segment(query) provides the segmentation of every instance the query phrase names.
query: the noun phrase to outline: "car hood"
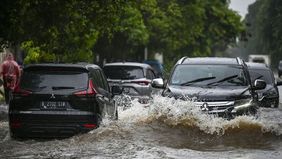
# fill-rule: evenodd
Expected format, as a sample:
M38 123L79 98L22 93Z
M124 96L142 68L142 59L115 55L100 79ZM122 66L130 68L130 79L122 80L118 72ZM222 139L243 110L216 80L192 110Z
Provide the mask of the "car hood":
M168 89L164 91L169 92L170 96L173 96L177 98L182 97L184 96L192 99L196 99L198 101L222 101L229 100L227 101L242 99L246 98L250 98L251 96L250 90L248 86L238 86L218 87L220 86L212 87L201 87L183 86L168 86Z

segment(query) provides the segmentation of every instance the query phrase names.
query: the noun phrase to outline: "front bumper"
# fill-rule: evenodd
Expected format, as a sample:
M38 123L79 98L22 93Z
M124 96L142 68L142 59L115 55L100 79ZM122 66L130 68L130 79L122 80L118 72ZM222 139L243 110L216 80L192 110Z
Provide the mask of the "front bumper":
M204 112L226 118L234 118L235 116L242 115L247 115L254 114L257 112L257 108L256 104L251 101L246 103L238 104L236 103L238 102L230 101L222 101L218 102L195 102L196 104L196 106L200 107L200 109Z

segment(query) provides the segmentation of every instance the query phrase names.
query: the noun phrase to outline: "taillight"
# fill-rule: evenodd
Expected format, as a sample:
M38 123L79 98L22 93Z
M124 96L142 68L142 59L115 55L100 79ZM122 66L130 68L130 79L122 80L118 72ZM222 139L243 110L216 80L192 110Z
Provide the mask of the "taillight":
M95 124L83 124L83 127L90 129L93 129L97 127L97 125Z
M145 86L150 84L150 81L133 81L130 83L134 83Z
M14 119L10 121L10 127L13 128L20 128L22 125L20 121L16 119Z
M89 80L88 85L88 89L86 90L81 91L73 93L75 94L73 95L80 96L92 96L96 94L97 94L97 93L94 87L92 80Z
M27 96L31 94L32 92L27 90L21 89L19 85L17 86L16 86L13 92L13 94L15 94L21 96Z

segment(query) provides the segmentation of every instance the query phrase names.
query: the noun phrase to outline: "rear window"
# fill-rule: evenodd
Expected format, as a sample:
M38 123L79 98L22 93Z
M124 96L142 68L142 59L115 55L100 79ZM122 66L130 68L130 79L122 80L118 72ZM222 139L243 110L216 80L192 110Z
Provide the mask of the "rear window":
M105 68L104 66L104 71L107 77L107 78L112 79L135 79L144 78L144 73L142 68L141 67L131 66L106 66Z
M88 84L88 74L87 72L75 71L53 70L44 70L38 71L32 70L34 71L25 71L23 74L21 81L20 87L23 89L35 91L39 91L49 89L47 90L66 89L78 89L87 88Z

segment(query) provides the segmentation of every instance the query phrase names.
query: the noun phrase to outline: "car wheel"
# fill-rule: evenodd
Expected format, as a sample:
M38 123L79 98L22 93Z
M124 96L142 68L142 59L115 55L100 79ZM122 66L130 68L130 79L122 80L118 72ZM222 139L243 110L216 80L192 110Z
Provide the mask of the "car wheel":
M9 135L10 133L10 138L13 139L17 139L18 138L17 135L10 130Z
M280 101L276 102L275 101L274 108L278 108L279 106L279 102Z
M116 109L114 120L118 120L118 110Z

